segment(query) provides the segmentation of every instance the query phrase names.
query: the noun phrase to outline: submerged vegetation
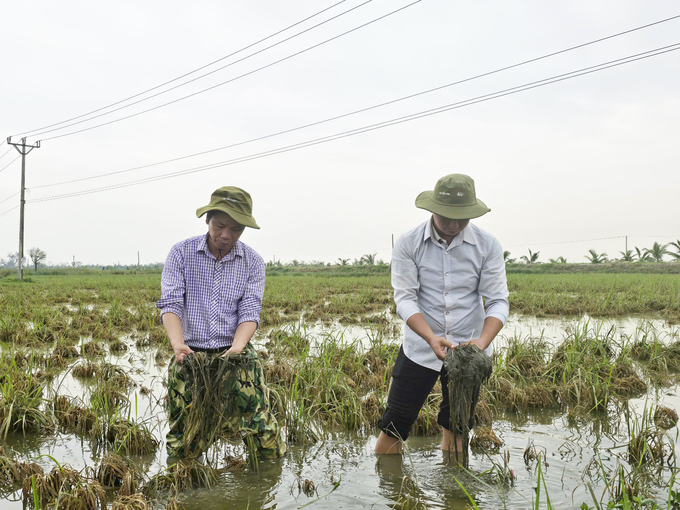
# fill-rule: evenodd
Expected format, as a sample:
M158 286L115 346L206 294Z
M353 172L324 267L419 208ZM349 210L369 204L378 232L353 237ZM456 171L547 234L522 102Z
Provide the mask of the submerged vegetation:
M149 458L162 448L165 407L163 382L171 352L157 314L158 274L107 276L37 276L27 283L0 280L0 432L6 447L0 449L0 489L4 495L20 491L26 506L64 508L180 508L186 490L215 486L229 474L260 469L241 438L222 438L205 455L205 462L176 462L152 471ZM673 324L680 320L680 274L509 274L511 308L518 312L536 316L590 315L555 342L540 335L510 335L492 357L493 371L482 387L470 441L473 454L485 455L492 469L477 476L483 483L512 489L516 476L498 424L510 417L521 421L535 411L564 418L576 429L586 423L611 431L622 443L605 463L594 450L594 462L582 478L603 494L582 504L600 508L658 496L660 490L673 494L676 468L673 434L677 437L677 412L656 400L639 413L629 406L631 399L646 396L651 399L680 382L680 338L676 328L664 333L643 325L627 335L614 327L604 327L598 318L641 314ZM373 436L389 390L391 370L399 348L400 325L395 319L389 276L380 266L367 266L363 276L355 272L345 275L274 272L268 279L261 327L255 340L270 390L270 402L289 445L308 451L328 442L339 433L357 432L364 437ZM79 470L32 452L24 458L8 446L12 440L34 437L49 438L58 433L77 438L91 450L95 465ZM197 435L209 435L220 428L219 419L228 409L217 412L206 404L215 390L208 377L200 389L192 424ZM521 460L535 479L535 499L546 500L547 451L531 445ZM414 425L413 435L436 435L441 390L437 384ZM393 497L396 506L425 508L415 471L410 469ZM296 473L300 494L321 498L320 486ZM466 490L479 483L474 476L458 478Z

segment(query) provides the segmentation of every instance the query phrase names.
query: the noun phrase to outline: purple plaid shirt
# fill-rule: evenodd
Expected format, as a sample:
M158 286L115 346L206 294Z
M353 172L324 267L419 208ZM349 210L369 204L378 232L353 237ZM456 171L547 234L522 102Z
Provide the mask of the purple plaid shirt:
M169 311L181 317L185 342L189 347L208 348L222 348L231 346L237 325L251 320L259 325L265 278L265 269L262 257L246 244L238 241L227 255L219 262L209 251L207 245L207 235L200 235L180 242L173 246L167 258L162 274L161 284L162 296L157 305L163 315Z

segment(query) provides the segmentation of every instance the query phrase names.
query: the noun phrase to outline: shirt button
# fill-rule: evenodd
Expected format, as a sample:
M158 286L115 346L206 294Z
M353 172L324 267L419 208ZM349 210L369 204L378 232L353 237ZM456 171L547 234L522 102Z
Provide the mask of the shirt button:
M446 311L446 315L449 315L449 313L450 312Z
M447 272L446 271L445 276L449 276L449 272Z
M445 296L448 296L450 294L447 292L446 291Z

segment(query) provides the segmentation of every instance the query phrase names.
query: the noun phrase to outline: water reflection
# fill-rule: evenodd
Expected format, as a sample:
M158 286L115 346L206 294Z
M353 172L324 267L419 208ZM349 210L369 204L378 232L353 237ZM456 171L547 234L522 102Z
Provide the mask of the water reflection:
M277 492L280 492L281 481L284 463L284 459L268 459L259 461L259 474L249 470L240 472L228 473L221 477L217 485L209 490L197 490L182 494L177 501L187 510L238 509L271 509L280 508L275 500Z
M604 333L609 331L613 328L618 338L627 337L634 339L650 335L657 336L666 341L680 336L680 329L676 326L670 326L664 319L654 319L635 317L607 318L594 318L587 315L575 317L540 317L511 314L500 334L494 342L496 349L505 346L510 338L541 338L553 347L559 345L565 338L584 328Z

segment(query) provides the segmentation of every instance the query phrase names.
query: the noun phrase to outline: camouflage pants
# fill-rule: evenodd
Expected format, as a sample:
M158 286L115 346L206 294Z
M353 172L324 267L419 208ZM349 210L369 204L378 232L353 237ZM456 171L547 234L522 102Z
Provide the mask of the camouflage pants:
M234 413L222 421L221 428L225 436L230 435L242 434L245 440L250 437L260 457L273 458L282 456L287 449L282 439L278 423L269 406L269 391L265 384L262 367L254 348L248 344L242 354L249 361L239 368L237 377L223 377L219 398L233 400ZM210 446L204 437L196 437L189 446L185 444L184 435L186 420L192 401L193 380L189 375L181 371L181 365L177 363L173 356L168 371L169 431L166 437L166 448L168 456L179 457L194 457L199 455ZM213 354L213 358L216 362L219 354Z

